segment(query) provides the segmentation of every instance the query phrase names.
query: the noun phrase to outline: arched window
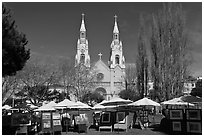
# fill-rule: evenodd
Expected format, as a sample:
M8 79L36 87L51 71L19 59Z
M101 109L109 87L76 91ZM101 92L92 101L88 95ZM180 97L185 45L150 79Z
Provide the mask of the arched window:
M80 63L84 64L85 62L85 54L81 54L80 61Z
M118 39L118 35L116 33L115 35L115 39Z
M119 55L116 55L115 58L115 64L119 64Z

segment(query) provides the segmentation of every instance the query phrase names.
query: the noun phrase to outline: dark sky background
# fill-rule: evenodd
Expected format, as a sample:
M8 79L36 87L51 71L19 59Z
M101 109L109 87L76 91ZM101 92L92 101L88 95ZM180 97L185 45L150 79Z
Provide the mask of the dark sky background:
M127 63L134 63L137 50L137 39L139 24L139 17L141 13L145 15L145 19L150 20L152 14L155 13L162 8L163 3L157 2L152 3L148 2L143 3L139 2L127 3L123 2L113 3L93 3L87 2L83 3L81 2L73 3L69 2L65 3L59 2L31 3L19 2L15 3L7 2L6 6L12 9L13 15L19 30L26 34L28 41L29 41L28 48L30 48L33 55L42 56L48 56L72 58L75 56L76 52L77 40L79 36L79 32L81 21L81 14L85 12L85 21L89 45L89 53L91 57L91 62L94 62L98 60L98 53L100 52L103 54L102 59L107 63L110 52L110 46L112 39L112 34L114 22L114 15L118 15L118 23L120 34L120 38L123 43L123 49L125 58ZM186 14L186 28L188 33L189 41L191 46L190 50L193 58L191 66L190 65L191 74L195 76L202 76L202 3L181 3Z

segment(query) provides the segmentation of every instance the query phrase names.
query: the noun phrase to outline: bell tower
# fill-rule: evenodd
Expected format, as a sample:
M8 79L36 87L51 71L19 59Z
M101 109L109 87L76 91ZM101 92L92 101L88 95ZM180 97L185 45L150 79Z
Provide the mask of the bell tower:
M75 57L75 66L79 65L77 64L82 64L86 66L86 67L90 67L90 57L88 51L88 41L86 37L86 30L84 20L84 15L82 12L82 20L80 30L80 34L79 38L77 42L77 53Z
M116 66L120 66L123 70L125 67L125 59L123 55L122 45L122 41L121 43L119 36L119 31L117 23L117 17L116 15L114 16L115 20L113 32L113 39L110 47L111 47L110 65L110 68L115 68Z

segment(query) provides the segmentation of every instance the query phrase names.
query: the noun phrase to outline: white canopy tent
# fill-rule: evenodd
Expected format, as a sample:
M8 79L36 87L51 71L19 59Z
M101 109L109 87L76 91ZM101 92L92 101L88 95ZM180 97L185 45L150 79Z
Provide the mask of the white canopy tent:
M55 110L54 106L57 104L53 101L49 102L50 103L43 105L45 106L38 107L40 108L33 110L36 111L54 111Z
M111 100L104 100L101 102L97 104L92 108L96 110L98 109L99 110L104 109L108 109L117 108L118 106L128 104L133 102L130 100L126 100L118 97L114 97L116 98L112 98Z
M2 108L2 109L8 110L12 108L12 107L8 105L4 105Z
M28 104L28 106L32 109L37 109L39 107L32 104Z
M86 104L79 101L75 102L79 105L77 105L70 108L84 109L92 109L92 107Z
M113 99L106 101L108 100L105 100L98 104L105 106L116 106L126 104L128 104L134 102L130 100L126 100L118 97L114 97L116 98L111 98Z
M189 106L187 105L191 106L194 106L194 104L186 102L184 102L181 98L180 96L179 98L175 98L167 101L162 102L161 104L164 105L184 105Z
M64 99L64 100L60 102L55 105L55 108L59 109L70 108L79 106L79 104L75 102L71 101L68 99Z
M98 104L96 104L92 109L98 110L97 109L99 110L102 109L115 108L118 106L105 106Z
M152 100L145 97L145 98L139 100L135 102L128 104L128 106L160 106L160 104Z

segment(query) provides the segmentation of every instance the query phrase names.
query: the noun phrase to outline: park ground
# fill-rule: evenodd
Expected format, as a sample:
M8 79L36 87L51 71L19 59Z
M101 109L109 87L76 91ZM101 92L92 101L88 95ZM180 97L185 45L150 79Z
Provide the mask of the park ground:
M107 130L101 131L100 132L94 129L90 129L86 132L88 133L69 132L62 132L62 135L119 135L117 134L122 135L167 135L166 133L159 131L155 130L155 128L146 128L142 130L143 129L134 128L133 129L129 129L126 133L126 131L114 131L112 132Z

